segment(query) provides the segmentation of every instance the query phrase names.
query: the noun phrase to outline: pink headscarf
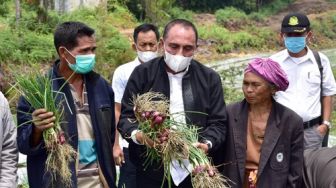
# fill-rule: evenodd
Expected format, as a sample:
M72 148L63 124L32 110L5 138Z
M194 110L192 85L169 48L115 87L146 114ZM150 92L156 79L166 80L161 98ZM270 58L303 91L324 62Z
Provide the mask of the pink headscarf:
M245 73L250 72L254 73L260 76L267 81L276 86L279 91L285 91L288 87L289 84L286 73L284 72L278 63L268 58L257 58L253 60L252 60L245 69Z

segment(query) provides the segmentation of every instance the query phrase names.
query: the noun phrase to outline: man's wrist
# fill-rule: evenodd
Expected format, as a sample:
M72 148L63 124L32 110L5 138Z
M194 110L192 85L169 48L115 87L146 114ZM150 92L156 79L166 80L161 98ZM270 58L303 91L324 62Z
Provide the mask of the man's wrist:
M212 142L209 140L203 140L202 143L206 144L208 146L208 150L210 150L212 147Z
M135 143L139 145L144 145L140 142L143 140L139 140L138 136L139 137L138 135L137 137L138 133L142 133L141 132L140 130L133 130L131 134L131 138L133 141Z
M327 126L328 129L331 129L332 127L332 126L331 122L330 122L326 120L325 119L322 123L322 124Z

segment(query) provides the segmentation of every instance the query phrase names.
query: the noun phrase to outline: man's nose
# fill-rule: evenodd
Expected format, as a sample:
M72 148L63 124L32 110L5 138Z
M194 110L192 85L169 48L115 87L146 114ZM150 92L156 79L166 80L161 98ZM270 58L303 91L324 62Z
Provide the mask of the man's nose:
M180 47L177 51L176 55L184 56L183 51L183 47Z
M146 51L151 51L152 50L150 45L146 45L144 49Z

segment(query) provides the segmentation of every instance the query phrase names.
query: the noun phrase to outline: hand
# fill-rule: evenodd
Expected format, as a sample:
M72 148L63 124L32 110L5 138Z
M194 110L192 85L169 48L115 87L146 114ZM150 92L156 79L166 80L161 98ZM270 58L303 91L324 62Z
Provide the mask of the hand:
M136 133L135 137L138 143L143 144L150 148L152 148L154 145L154 141L146 136L147 135L142 134L144 133L140 131Z
M37 109L32 113L33 123L33 133L31 139L31 146L33 147L37 146L40 142L42 138L42 132L45 130L54 126L54 122L56 118L53 114L52 112L47 112L47 110L45 109Z
M36 109L32 114L33 119L33 123L35 127L34 131L35 130L37 132L42 132L46 129L50 128L54 126L54 122L56 118L53 113L54 112L48 112L47 110L42 108L43 109Z
M193 144L193 145L198 148L201 149L207 154L209 149L207 144L202 143L198 142L196 143Z
M113 149L113 155L115 163L118 166L122 166L123 163L125 163L124 154L122 149L119 144L114 144Z
M207 171L210 177L213 177L215 174L217 170L217 169L211 166L208 166Z
M328 130L328 126L324 124L322 124L318 126L317 129L319 133L323 136L325 136Z
M216 173L217 169L211 166L205 165L198 165L200 166L196 166L193 170L192 173L195 175L203 172L206 171L210 177L213 177Z
M160 144L162 144L166 142L167 142L170 132L168 129L164 129L163 131L158 134L158 138L157 142Z

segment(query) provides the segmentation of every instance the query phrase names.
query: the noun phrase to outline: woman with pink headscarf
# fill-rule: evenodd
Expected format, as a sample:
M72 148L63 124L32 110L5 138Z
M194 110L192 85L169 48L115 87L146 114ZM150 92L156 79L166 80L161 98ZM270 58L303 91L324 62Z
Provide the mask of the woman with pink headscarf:
M225 148L225 152L224 175L230 179L232 187L242 188L281 188L300 187L303 164L303 124L302 120L296 113L284 106L278 103L273 99L273 95L278 91L285 91L289 85L286 75L277 62L267 59L258 58L250 62L245 70L242 88L245 98L243 101L232 104L227 107L228 121L228 133Z

